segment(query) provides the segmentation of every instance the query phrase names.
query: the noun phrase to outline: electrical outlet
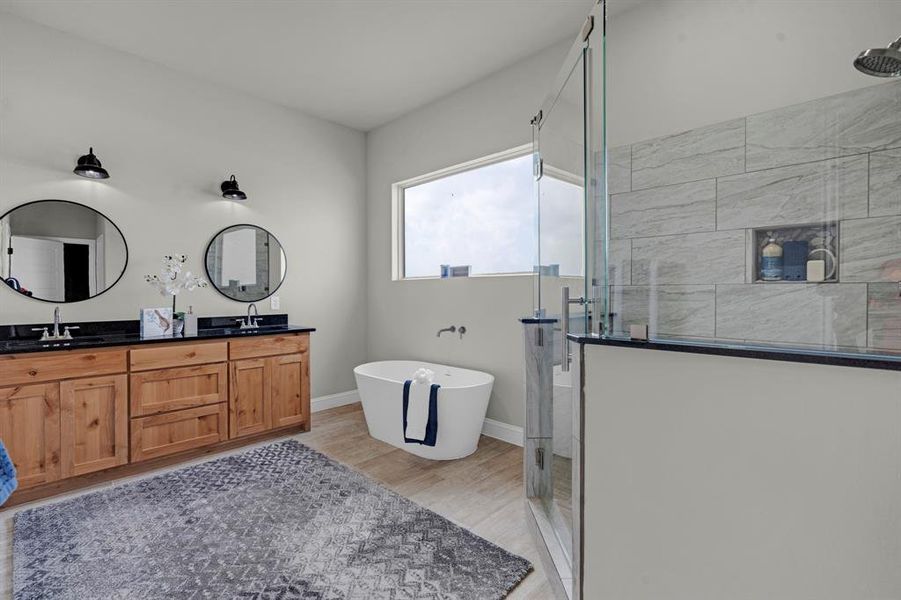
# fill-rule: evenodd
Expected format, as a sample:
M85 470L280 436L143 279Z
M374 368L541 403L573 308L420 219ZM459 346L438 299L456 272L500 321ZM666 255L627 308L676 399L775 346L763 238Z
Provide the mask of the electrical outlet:
M279 296L275 295L274 295L270 297L270 306L272 310L279 310L280 308L280 300Z

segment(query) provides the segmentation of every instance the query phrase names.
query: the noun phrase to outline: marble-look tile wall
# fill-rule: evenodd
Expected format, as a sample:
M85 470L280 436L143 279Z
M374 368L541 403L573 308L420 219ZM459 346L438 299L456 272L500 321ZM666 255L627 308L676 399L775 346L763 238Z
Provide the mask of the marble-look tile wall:
M891 82L647 141L611 148L608 152L608 188L610 195L610 240L608 260L615 334L628 334L630 324L647 323L653 335L801 345L832 348L901 351L901 83ZM754 283L756 269L752 248L752 229L839 222L839 283Z

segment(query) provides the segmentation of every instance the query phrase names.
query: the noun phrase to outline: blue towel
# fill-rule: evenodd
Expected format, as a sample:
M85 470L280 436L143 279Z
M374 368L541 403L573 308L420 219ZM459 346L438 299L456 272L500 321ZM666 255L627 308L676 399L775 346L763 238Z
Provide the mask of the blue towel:
M0 505L6 502L10 495L14 492L17 487L16 471L12 461L2 441L0 441Z
M424 440L417 440L406 437L408 408L409 404L409 393L412 380L408 380L404 382L403 397L403 423L404 439L405 443L417 443L423 445L435 447L437 440L437 432L438 428L437 415L437 400L440 384L432 384L430 389L429 406L429 411L426 429L426 434Z

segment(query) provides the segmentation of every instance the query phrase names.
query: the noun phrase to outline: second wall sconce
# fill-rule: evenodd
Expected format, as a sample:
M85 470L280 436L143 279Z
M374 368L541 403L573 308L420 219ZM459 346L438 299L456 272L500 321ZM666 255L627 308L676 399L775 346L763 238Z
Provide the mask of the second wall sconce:
M247 200L247 195L239 189L238 183L234 175L231 175L230 179L222 182L220 187L222 192L222 197L227 199L236 200Z

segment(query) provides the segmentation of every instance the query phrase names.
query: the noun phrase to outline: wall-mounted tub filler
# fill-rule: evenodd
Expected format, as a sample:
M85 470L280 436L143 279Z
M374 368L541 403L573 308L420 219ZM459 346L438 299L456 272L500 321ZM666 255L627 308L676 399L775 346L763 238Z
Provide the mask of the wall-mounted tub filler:
M446 332L453 333L457 332L457 328L453 325L438 330L436 337L441 337L442 334Z

